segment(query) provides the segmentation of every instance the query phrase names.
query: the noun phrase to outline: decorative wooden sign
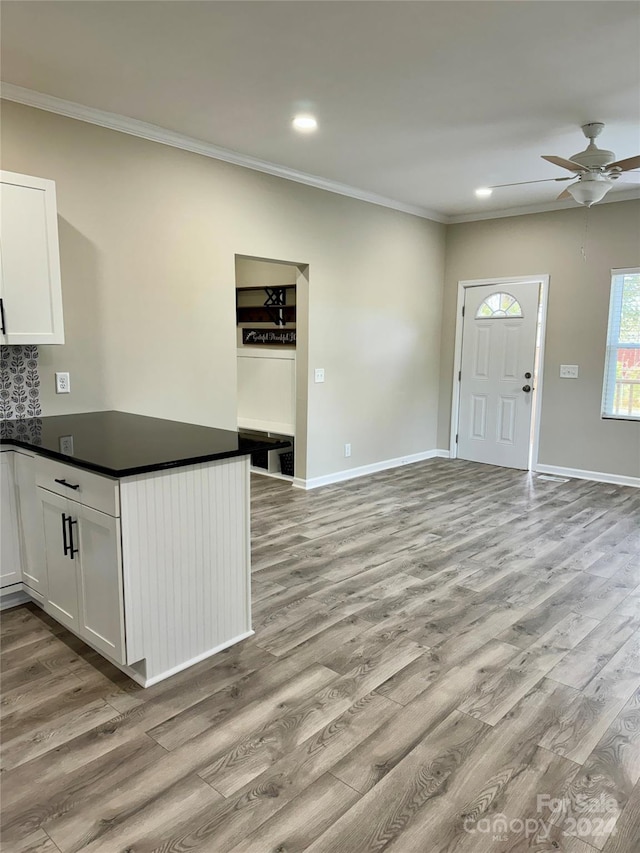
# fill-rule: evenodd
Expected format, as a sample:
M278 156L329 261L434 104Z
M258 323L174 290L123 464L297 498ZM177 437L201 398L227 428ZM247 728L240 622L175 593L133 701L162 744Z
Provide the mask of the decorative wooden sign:
M269 329L259 329L243 328L242 335L243 344L248 345L271 345L292 346L296 346L296 330L280 328L271 330Z

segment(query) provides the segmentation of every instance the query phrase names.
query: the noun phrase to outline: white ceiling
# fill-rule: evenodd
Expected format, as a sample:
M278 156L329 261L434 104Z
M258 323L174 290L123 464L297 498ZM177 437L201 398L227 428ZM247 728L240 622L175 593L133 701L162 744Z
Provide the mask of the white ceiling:
M473 191L477 186L556 177L568 174L539 158L542 153L569 156L586 147L579 126L587 121L604 121L607 126L598 143L622 158L640 153L640 4L636 2L396 2L190 2L27 2L4 0L2 7L2 81L157 125L237 152L370 192L448 219L550 204L566 184L550 183L496 190L490 200L476 200ZM291 116L301 108L315 112L321 128L313 135L298 135L290 127ZM621 184L607 198L629 194Z

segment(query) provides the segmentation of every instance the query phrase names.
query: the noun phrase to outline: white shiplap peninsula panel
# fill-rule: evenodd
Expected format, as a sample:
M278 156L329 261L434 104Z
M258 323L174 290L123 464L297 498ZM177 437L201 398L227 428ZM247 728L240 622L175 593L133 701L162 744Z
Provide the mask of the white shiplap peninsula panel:
M120 483L127 663L137 671L148 685L188 666L251 634L250 587L249 456L223 460L123 478Z

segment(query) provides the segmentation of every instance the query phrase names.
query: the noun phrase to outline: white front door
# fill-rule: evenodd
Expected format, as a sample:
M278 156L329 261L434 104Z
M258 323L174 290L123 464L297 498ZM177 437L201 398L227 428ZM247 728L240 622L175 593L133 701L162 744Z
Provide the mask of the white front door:
M465 288L463 332L458 431L458 456L463 459L494 465L524 469L528 469L533 404L534 373L540 282L499 283Z

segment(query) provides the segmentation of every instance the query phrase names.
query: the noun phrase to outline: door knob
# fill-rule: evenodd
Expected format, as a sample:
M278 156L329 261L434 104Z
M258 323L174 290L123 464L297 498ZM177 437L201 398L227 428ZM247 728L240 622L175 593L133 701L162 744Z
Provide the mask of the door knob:
M531 390L531 386L527 384L522 387L522 390L527 393L529 393Z

